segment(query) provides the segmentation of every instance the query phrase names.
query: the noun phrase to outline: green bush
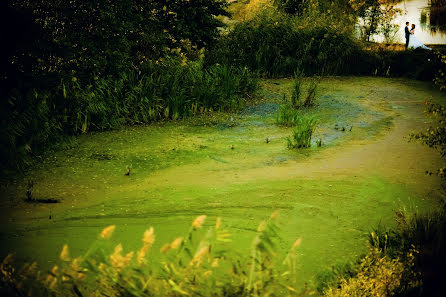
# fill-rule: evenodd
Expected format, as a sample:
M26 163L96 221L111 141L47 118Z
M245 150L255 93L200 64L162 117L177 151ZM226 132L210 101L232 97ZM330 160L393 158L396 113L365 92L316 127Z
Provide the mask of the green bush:
M368 44L357 40L349 29L351 25L347 20L354 14L348 14L348 8L339 11L337 17L307 12L302 16L292 16L272 11L266 11L249 21L236 24L229 32L221 37L215 47L208 51L206 57L206 64L213 64L218 63L246 67L266 77L273 77L292 76L297 68L308 76L315 75L375 75L397 77L407 77L423 80L433 80L435 75L441 79L438 73L442 69L441 56L433 52L420 49L403 51L376 49Z
M397 217L398 227L394 229L377 228L372 234L370 241L392 258L398 258L405 263L412 262L406 274L419 274L422 282L417 288L413 288L405 293L409 295L411 291L416 291L418 296L437 296L442 290L445 273L444 268L446 264L446 258L444 251L446 248L446 237L444 233L446 229L446 222L445 207L444 205L437 210L423 214L417 213L409 215L403 211L397 211ZM409 251L417 251L411 256ZM408 260L407 256L414 257Z
M307 23L302 20L277 13L270 13L266 12L250 21L237 24L229 33L221 38L215 47L207 53L207 64L220 63L246 67L265 76L285 76L292 75L296 69L301 69L306 75L319 74L344 74L346 68L350 67L350 61L355 55L360 55L361 49L360 45L350 33L342 32L333 25L317 22Z
M35 26L38 35L29 40L27 48L17 48L9 57L16 67L16 72L20 72L20 67L26 67L25 62L31 62L32 66L27 72L32 71L37 75L57 74L58 78L75 75L84 79L95 75L104 76L110 75L117 76L133 68L137 68L144 62L158 59L165 56L169 48L186 48L188 44L196 48L208 47L213 44L218 36L218 28L224 25L214 16L227 14L225 1L203 0L192 2L180 0L161 1L113 0L100 0L93 2L86 0L60 1L37 0L33 1L17 0L7 7L10 14L21 16Z
M328 288L325 292L324 296L331 297L364 296L405 296L401 294L419 286L418 276L409 270L413 263L414 251L407 253L407 261L404 262L399 259L393 259L385 255L379 248L372 246L364 258L360 262L359 266L356 270L354 276L350 278L341 278L339 284Z
M300 117L302 116L301 109L311 107L315 105L316 103L318 80L316 79L311 79L307 85L305 91L303 77L300 72L296 72L292 87L291 93L291 97L288 101L284 94L283 102L280 106L275 116L276 124L283 126L296 126L301 124ZM321 141L318 146L322 145ZM306 95L303 94L306 90ZM302 97L304 98L302 101Z

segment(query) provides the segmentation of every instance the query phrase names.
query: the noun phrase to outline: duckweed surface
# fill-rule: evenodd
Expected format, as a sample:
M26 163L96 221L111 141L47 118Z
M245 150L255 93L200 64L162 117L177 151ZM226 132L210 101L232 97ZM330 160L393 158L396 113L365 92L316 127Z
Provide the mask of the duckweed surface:
M407 142L409 133L427 127L432 120L423 113L425 100L445 104L446 97L429 84L415 81L366 77L362 78L325 78L321 81L317 107L303 111L319 119L312 148L303 150L288 150L285 141L292 129L275 125L274 116L285 95L289 97L292 83L290 79L265 80L258 101L234 114L208 114L184 120L79 136L70 148L49 153L22 177L3 185L1 191L0 257L14 250L18 258L25 261L37 260L44 270L54 264L64 243L69 243L73 256L84 253L103 227L113 224L118 225L113 240L123 243L125 249L136 249L140 243L140 235L150 226L155 227L157 247L185 233L194 217L205 214L212 218L220 216L231 231L234 245L243 251L248 249L259 222L275 210L280 209L281 249L286 251L297 237L302 237L299 271L303 284L313 282L317 273L334 265L355 259L366 250L366 238L371 229L381 223L391 227L394 223L394 211L400 209L426 211L437 206L439 179L425 175L424 171L435 169L440 157L437 152L419 144ZM61 203L24 203L28 180L34 181L34 199L57 199ZM314 143L320 139L323 145L319 148Z

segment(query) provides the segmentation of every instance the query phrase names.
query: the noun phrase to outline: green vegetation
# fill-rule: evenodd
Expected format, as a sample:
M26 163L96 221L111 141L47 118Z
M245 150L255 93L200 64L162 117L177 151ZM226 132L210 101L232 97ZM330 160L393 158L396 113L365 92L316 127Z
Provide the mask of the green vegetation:
M441 61L440 65L441 66L437 67L436 72L437 72L434 80L435 84L437 84L440 88L442 90L446 91L446 55L439 53L437 57L439 61Z
M259 222L276 209L280 209L277 252L279 259L283 258L296 238L302 237L296 273L298 291L303 290L307 282L310 289L317 284L315 276L332 265L355 260L365 252L369 231L380 222L386 226L394 226L394 210L403 207L424 211L436 207L435 200L427 195L435 185L434 180L424 174L424 165L418 170L409 169L419 163L418 158L405 158L408 162L395 162L395 151L401 156L418 156L426 162L437 161L427 147L407 143L408 127L422 125L426 119L419 105L411 104L419 98L432 98L433 102L441 102L445 96L426 83L409 80L366 77L350 78L321 78L318 106L300 111L319 119L320 123L314 133L314 138L324 138L324 147L316 150L288 150L285 144L291 129L275 125L274 116L284 94L291 95L293 79L261 80L263 102L243 108L240 113L205 113L185 119L80 135L72 146L46 155L26 176L0 189L8 208L0 231L2 235L1 259L13 250L18 268L25 262L36 261L44 275L55 265L62 267L56 260L64 244L68 243L72 256L84 255L97 237L98 230L112 224L118 226L106 256L121 242L123 246L122 256L141 248L140 235L152 225L156 231L156 239L150 259L163 259L158 253L162 245L188 233L190 222L199 214L209 215L204 227L213 225L217 217L221 217L233 239L229 250L238 250L241 257L249 258L250 246ZM34 180L32 199L60 199L60 204L25 203L28 180ZM343 132L333 128L336 123L354 125L352 132ZM393 165L390 169L374 161L375 150L379 150L380 160ZM358 150L356 143L374 146L374 150ZM127 165L131 166L131 173L126 177ZM408 103L400 102L403 92ZM395 129L396 122L402 129Z
M409 79L433 81L444 90L446 60L443 53L421 50L389 50L398 27L391 22L398 13L391 0L249 0L230 4L225 0L97 0L47 1L14 0L3 3L2 27L11 28L5 35L6 55L1 57L0 74L0 183L0 296L279 296L310 295L343 296L430 296L439 293L444 260L444 204L438 202L445 195L436 191L443 184L445 144L445 95L427 83ZM407 143L407 134L415 129L412 138L440 151L441 156L427 147ZM369 42L374 34L381 34L389 45L379 45ZM419 111L423 101L435 118L428 118ZM359 24L361 39L355 36Z
M329 285L323 288L326 296L345 296L355 294L394 296L441 296L442 292L444 272L444 267L446 260L444 253L445 245L444 229L446 228L446 219L444 205L434 212L409 214L402 211L397 212L396 219L398 223L397 228L391 229L381 226L371 233L369 241L371 249L355 268L351 266L339 271L334 279L324 278L324 283Z
M221 219L217 218L215 225L206 232L201 232L206 219L205 215L198 216L193 222L186 236L177 238L170 243L163 245L161 249L161 256L154 257L152 246L156 238L153 226L145 231L142 240L142 247L137 251L133 251L123 254L123 247L119 243L112 251L109 240L115 228L114 224L104 229L97 240L83 256L72 258L68 246L64 246L60 254L60 264L53 267L49 273L38 272L36 264L25 264L22 268L16 269L11 255L7 256L1 263L0 287L2 295L15 296L31 295L36 296L83 296L98 292L102 295L123 296L190 296L194 295L213 296L263 296L267 294L286 294L297 295L295 283L298 247L302 239L297 239L283 259L277 257L277 228L275 221L279 212L274 212L268 221L262 221L257 229L257 233L250 247L250 258L230 248L231 234L223 227ZM95 282L88 281L95 278Z
M10 22L20 24L19 32L33 32L20 39L15 35L7 33L8 42L13 44L2 61L1 90L1 167L3 172L26 168L41 154L56 145L70 141L70 136L89 131L101 131L126 125L143 124L159 120L183 118L206 110L234 110L242 106L245 98L252 98L256 85L254 76L269 76L278 77L292 75L298 69L307 75L370 75L403 76L431 81L437 72L437 82L441 85L441 55L423 51L382 51L370 50L353 36L353 27L357 18L367 6L355 7L348 1L276 1L274 6L271 1L252 2L263 8L246 22L237 22L226 27L216 15L227 16L226 2L205 0L193 5L187 1L150 1L142 3L126 0L113 4L105 0L94 4L83 0L63 2L17 0L5 8ZM304 106L313 105L315 85L302 100ZM76 9L81 12L73 14Z
M293 130L292 136L287 138L287 144L288 148L307 148L311 147L311 142L314 130L316 126L317 122L314 118L304 116L302 117L298 117L295 123L295 127L296 126Z
M300 117L302 113L293 106L289 104L284 104L280 105L279 109L276 114L275 120L278 125L291 127L297 125Z
M302 89L303 85L302 74L299 70L294 74L294 78L292 92L290 102L292 107L296 109L300 107L301 103Z
M436 125L428 128L425 132L411 133L411 139L417 140L426 145L439 151L439 152L443 158L443 163L437 171L437 173L440 177L445 178L446 176L446 165L444 165L444 157L446 157L446 109L444 105L436 104L430 104L426 100L425 104L429 104L428 109L428 113L434 117L436 121ZM426 173L432 174L432 172L426 171Z
M22 169L27 167L32 159L53 145L61 142L69 136L93 130L104 130L119 127L125 124L139 124L167 118L174 119L202 110L227 110L239 106L241 98L254 90L256 84L251 84L248 71L235 67L217 66L204 69L200 60L206 47L212 46L218 36L218 27L224 25L214 15L228 15L225 9L226 1L203 0L194 5L186 1L144 1L123 0L118 2L106 0L94 2L82 0L57 2L42 0L36 1L18 0L4 3L4 11L8 21L18 26L17 30L21 34L7 33L5 43L12 44L1 62L1 116L2 120L1 137L1 169Z
M353 36L347 32L341 31L333 24L323 24L324 20L309 24L296 20L292 17L286 16L279 13L264 13L252 20L237 24L229 33L220 39L218 45L211 50L206 57L207 63L211 64L218 63L245 66L254 71L259 71L262 75L275 77L279 76L292 75L297 69L301 69L306 75L319 74L348 74L353 73L354 69L349 66L357 64L354 60L361 54L360 46Z
M243 99L253 95L257 87L257 81L248 70L218 65L204 69L200 62L191 62L183 67L179 59L168 59L158 64L146 65L145 70L125 72L118 78L107 77L98 78L86 86L80 78L64 81L51 91L32 89L24 93L17 89L13 91L5 104L1 137L1 141L5 144L0 151L2 158L2 168L22 168L33 155L40 153L42 147L60 139L64 136L95 131L102 131L120 127L124 125L144 124L165 119L176 119L213 110L220 111L238 110L243 104Z

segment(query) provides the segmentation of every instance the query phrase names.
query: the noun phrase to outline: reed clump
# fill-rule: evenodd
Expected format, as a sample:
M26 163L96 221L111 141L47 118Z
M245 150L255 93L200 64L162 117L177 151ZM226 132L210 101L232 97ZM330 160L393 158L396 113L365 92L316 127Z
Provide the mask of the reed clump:
M25 296L29 294L36 296L202 296L233 296L298 295L296 281L297 250L302 241L298 238L284 257L279 257L277 244L278 230L276 223L278 212L274 212L267 220L261 222L247 254L236 253L231 246L231 236L219 217L213 224L208 223L208 218L203 214L193 221L187 234L164 244L159 251L153 250L157 232L152 227L144 232L139 250L127 252L122 244L114 246L110 242L115 226L109 226L103 230L97 240L83 256L73 257L70 253L68 245L64 246L61 252L59 264L46 273L38 271L36 263L26 264L21 269L16 269L11 255L5 258L0 266L1 270L0 279L2 292L11 296Z

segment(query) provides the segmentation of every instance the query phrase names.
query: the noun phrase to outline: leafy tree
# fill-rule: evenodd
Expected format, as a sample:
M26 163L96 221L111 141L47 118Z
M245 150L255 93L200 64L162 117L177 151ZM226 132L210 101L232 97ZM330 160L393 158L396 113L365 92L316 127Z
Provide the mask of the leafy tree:
M301 15L306 7L307 7L308 1L302 0L276 0L274 1L277 6L284 11L289 14L297 15Z
M333 9L345 12L350 12L351 8L349 4L349 0L340 0L336 1L326 0L274 0L275 5L288 14L295 15L299 15L297 16L303 15L306 11L311 10L318 9L321 11L329 11L334 12Z
M183 39L188 39L195 45L200 47L211 46L215 41L218 35L218 28L225 26L222 22L214 17L220 15L229 16L229 13L224 9L227 5L226 0L150 0L153 7L153 12L156 18L172 37L177 40Z
M434 81L434 83L440 87L440 90L445 91L446 91L446 55L442 53L438 53L438 57L437 58L439 61L439 65L437 70L436 71L436 75Z
M395 8L394 4L402 1L400 0L349 0L350 5L356 13L356 15L362 19L363 38L370 42L370 37L374 34L381 32L383 33L385 38L389 41L395 28L391 23L393 19L397 14L401 13L400 9Z
M181 41L188 40L189 43L198 47L209 46L218 37L218 27L223 25L214 16L227 13L224 9L226 2L222 0L108 0L91 1L87 0L12 0L9 10L22 13L40 32L40 37L33 40L33 45L10 55L9 60L20 66L25 64L24 57L32 57L33 73L37 76L50 73L71 77L101 75L116 75L129 68L137 68L147 60L155 60L166 55L165 48L182 47Z
M180 93L173 90L172 83L159 86L159 81L172 82L172 75L191 68L185 67L185 51L201 53L200 47L210 46L218 36L218 27L223 24L214 17L219 14L225 14L225 0L6 0L0 2L0 21L5 33L1 38L5 46L0 61L0 116L1 120L0 139L0 167L20 167L27 155L34 155L47 144L57 142L63 135L87 131L90 125L100 129L115 127L132 117L132 122L145 122L156 118L153 106L167 106L153 103L161 98L170 100L168 95ZM164 69L152 67L162 60L169 61L169 55L182 55L181 65L165 63ZM201 66L196 66L196 72L206 75ZM155 93L150 90L157 85L157 98L152 98ZM184 84L183 79L176 79L177 85ZM167 90L168 94L158 92L161 88ZM152 79L158 75L158 82ZM219 78L216 74L211 80Z

